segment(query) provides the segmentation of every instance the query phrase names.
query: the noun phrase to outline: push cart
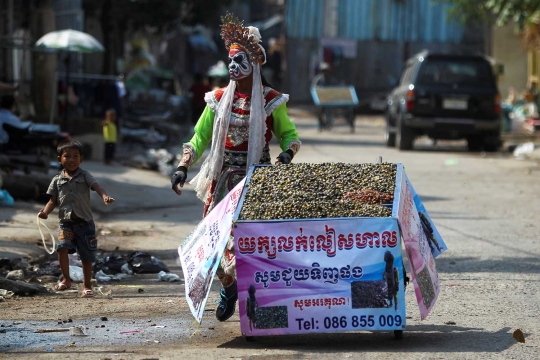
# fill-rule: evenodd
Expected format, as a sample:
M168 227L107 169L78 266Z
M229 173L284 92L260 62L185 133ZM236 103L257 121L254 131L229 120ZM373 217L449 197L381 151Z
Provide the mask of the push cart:
M422 317L425 318L435 303L440 288L433 258L447 249L405 173L403 165L397 163L393 202L383 205L391 210L390 217L356 217L268 220L244 220L240 217L253 174L263 165L251 166L233 218L241 333L249 341L258 336L356 331L393 331L395 339L402 339L406 325L405 286L406 273L403 265L402 248L408 257L411 268L409 272L414 284ZM437 246L433 246L430 242L436 241Z

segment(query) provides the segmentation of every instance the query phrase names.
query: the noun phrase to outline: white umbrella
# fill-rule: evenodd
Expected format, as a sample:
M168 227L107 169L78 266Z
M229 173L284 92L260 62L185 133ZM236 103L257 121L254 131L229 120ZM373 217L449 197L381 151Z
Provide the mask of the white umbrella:
M51 49L56 49L62 51L84 53L101 52L105 50L102 44L92 36L86 33L70 29L66 30L61 30L48 33L39 39L36 43L36 47Z
M64 121L67 125L68 108L67 101L69 91L70 55L72 52L77 53L84 53L103 52L105 49L101 43L92 36L86 33L70 29L65 30L59 30L48 33L38 40L35 45L37 48L52 49L68 52L65 60L66 70L66 107L64 115Z

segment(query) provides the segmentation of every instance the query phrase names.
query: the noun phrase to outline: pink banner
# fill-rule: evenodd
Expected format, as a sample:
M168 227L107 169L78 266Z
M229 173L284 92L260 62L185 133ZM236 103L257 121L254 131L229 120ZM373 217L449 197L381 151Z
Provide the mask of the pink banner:
M410 271L413 282L422 320L426 318L437 301L440 289L440 285L432 249L433 244L430 244L425 229L422 223L421 214L416 206L414 198L416 194L404 171L400 185L398 215L398 220L401 230L410 267ZM437 254L447 249L441 240Z

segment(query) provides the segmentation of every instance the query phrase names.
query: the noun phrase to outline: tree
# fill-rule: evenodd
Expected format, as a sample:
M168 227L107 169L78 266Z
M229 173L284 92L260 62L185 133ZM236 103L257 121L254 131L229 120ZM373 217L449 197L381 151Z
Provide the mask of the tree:
M498 26L502 26L512 22L515 24L516 30L522 37L524 45L527 49L532 50L540 51L540 0L534 0L438 0L441 2L448 3L452 5L449 11L449 15L458 18L463 21L478 21L487 22Z

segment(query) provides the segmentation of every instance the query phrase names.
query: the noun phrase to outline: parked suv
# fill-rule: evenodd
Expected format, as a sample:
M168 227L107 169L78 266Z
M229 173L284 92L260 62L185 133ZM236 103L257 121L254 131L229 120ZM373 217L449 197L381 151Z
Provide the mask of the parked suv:
M470 151L496 151L500 145L501 110L500 97L490 61L486 57L479 55L438 54L425 51L410 58L406 63L398 85L387 98L386 119L387 124L386 135L386 144L390 147L396 146L401 150L412 150L415 137L426 135L433 139L466 139Z

